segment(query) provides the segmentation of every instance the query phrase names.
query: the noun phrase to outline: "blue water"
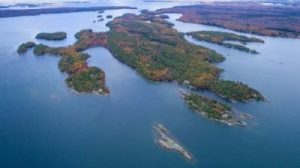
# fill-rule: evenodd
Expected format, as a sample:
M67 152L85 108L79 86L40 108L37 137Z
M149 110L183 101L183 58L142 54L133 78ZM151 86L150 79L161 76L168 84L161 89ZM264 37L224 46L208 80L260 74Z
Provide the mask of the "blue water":
M133 70L117 60L104 48L95 48L85 51L92 56L88 61L90 65L99 66L106 72L107 84L111 91L110 96L82 95L77 95L71 92L65 85L64 80L67 76L59 72L57 65L59 59L51 56L35 57L30 50L26 55L18 56L16 50L20 43L30 40L37 42L42 42L52 46L65 46L71 44L75 41L73 34L84 28L91 28L96 31L107 31L106 22L93 23L97 16L97 12L87 12L52 15L31 16L0 19L0 36L2 41L0 47L0 168L97 168L101 167L110 168L124 167L137 168L151 168L155 167L172 168L188 168L192 167L211 168L229 167L234 168L280 168L284 167L293 168L300 168L300 77L300 57L299 52L300 40L265 37L255 36L265 40L266 44L252 44L248 46L260 52L260 55L253 55L207 43L197 41L186 35L186 39L193 43L214 49L226 57L226 61L217 65L225 70L221 78L244 82L257 89L267 97L268 102L258 103L254 102L245 104L241 103L232 104L236 109L251 114L256 117L247 128L230 127L210 121L189 110L180 97L179 86L171 83L152 84L148 82ZM196 162L189 162L183 159L178 153L162 150L153 140L153 134L152 125L158 122L163 123L192 154L196 158ZM66 40L59 42L38 41L33 38L37 32L65 31L69 34ZM178 15L171 15L170 21L175 22L175 28L182 32L200 30L226 30L207 26L183 23L175 21ZM115 11L106 11L104 15L110 14L117 16L129 12L137 13L137 10L119 10ZM141 8L154 7L145 3Z

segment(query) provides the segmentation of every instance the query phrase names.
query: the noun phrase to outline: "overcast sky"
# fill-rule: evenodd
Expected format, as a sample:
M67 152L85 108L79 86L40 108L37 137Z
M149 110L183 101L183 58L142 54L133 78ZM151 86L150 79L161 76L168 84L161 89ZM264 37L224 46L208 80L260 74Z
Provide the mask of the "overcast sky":
M70 2L76 2L74 1L78 2L95 1L106 1L104 0L0 0L0 3L55 3ZM116 2L120 2L125 0L108 0L114 2L114 1Z
M133 1L131 0L0 0L0 3L52 3L56 2L54 3L70 2L83 2L92 1L90 2L97 1L99 2L104 1L116 2L129 1Z
M0 0L0 3L54 3L71 2L75 2L73 1L79 2L79 1L83 2L90 1L94 2L96 1L100 2L102 1L106 2L108 1L112 3L116 3L116 4L123 1L123 2L126 1L138 1L136 0ZM176 1L186 2L189 1L200 1L198 0L173 0ZM143 0L139 0L141 1ZM206 0L202 0L204 1ZM212 1L214 0L210 0Z
M142 0L0 0L0 4L3 3L1 4L24 3L55 3L72 2L88 2L86 1L93 2L107 2L113 4L122 4L123 1L123 4L129 1L129 2L136 1L144 1ZM201 1L205 2L220 1L236 1L234 0L174 0L172 1L185 2L197 2ZM291 2L296 1L300 1L300 0L269 0L272 1ZM264 1L262 0L252 0L255 1ZM235 0L238 1L244 1L242 0ZM252 1L250 0L243 0L246 1ZM168 1L170 0L165 0Z

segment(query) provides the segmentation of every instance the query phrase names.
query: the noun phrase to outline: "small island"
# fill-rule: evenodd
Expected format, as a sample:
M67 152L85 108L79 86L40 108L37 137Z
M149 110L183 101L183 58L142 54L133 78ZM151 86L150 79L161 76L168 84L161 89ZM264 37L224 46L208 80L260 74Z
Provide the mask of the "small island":
M107 15L106 18L109 19L113 18L113 16L111 15Z
M105 21L103 20L105 19L101 18L97 20L98 22Z
M264 43L264 41L260 39L252 37L250 38L246 36L236 34L232 33L225 32L211 31L196 31L198 32L193 32L187 33L187 34L200 41L204 41L216 44L223 46L227 48L231 48L235 49L249 53L253 54L257 54L259 53L255 50L252 50L245 46L245 44L254 42L259 43ZM244 45L236 44L232 44L231 41L238 42L239 42Z
M193 158L191 154L183 147L177 142L176 142L175 138L172 138L171 133L161 124L156 124L153 126L153 130L154 128L156 135L157 133L156 142L163 148L169 150L173 150L179 152L184 158L188 160L192 160Z
M18 54L23 54L27 52L29 48L30 49L34 47L35 47L36 44L33 42L25 42L27 43L22 43L19 47L17 51Z
M55 32L53 33L40 33L36 35L36 39L51 40L56 40L54 41L66 39L67 35L65 32Z
M245 126L248 124L244 121L252 118L250 115L236 112L232 111L234 110L229 106L227 105L214 100L209 99L209 98L192 93L182 93L182 95L186 103L193 111L198 112L203 116L218 122L226 124L230 126L236 126L234 125L241 126Z

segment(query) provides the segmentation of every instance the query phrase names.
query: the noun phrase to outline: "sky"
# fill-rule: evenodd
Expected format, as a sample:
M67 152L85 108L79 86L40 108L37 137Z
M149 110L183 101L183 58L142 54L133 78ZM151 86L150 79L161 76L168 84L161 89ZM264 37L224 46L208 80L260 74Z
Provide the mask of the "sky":
M71 2L75 2L73 1L80 2L85 2L90 1L95 2L104 1L106 0L0 0L0 3L54 3ZM120 2L121 3L123 1L123 2L126 1L133 1L133 0L107 0L105 1L110 1L110 2L118 4L116 3ZM196 1L200 1L198 0L173 0L176 1L187 2L187 1L191 2Z
M81 2L94 1L98 1L96 0L0 0L0 3L56 3L71 2ZM121 0L109 0L112 1L123 1Z
M99 2L103 1L104 2L108 2L113 4L124 3L124 1L138 1L136 0L0 0L0 4L6 4L23 3L55 3L72 2ZM202 1L200 0L172 0L175 1L187 2L191 2ZM235 1L233 0L201 0L204 1ZM272 1L282 1L280 2L287 1L285 2L292 1L298 1L296 0L269 0ZM246 1L252 1L250 0L245 0ZM258 0L252 0L255 1L260 1ZM243 0L239 0L239 1L243 1ZM143 0L139 0L141 1Z
M4 4L6 5L10 4L23 3L31 3L29 4L38 3L56 3L73 2L102 2L100 1L104 2L108 2L113 4L117 4L120 3L120 4L125 1L137 1L135 0L0 0L0 4Z

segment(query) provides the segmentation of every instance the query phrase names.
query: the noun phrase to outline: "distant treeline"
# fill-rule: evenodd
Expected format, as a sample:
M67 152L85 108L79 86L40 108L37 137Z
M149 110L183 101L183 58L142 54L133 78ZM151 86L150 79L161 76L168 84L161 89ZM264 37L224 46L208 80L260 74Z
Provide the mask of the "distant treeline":
M107 7L69 7L51 8L32 9L10 9L0 10L0 18L10 17L25 16L37 15L44 14L48 14L65 13L78 12L97 11L107 10L124 9L137 9L133 7L123 6L109 6Z

